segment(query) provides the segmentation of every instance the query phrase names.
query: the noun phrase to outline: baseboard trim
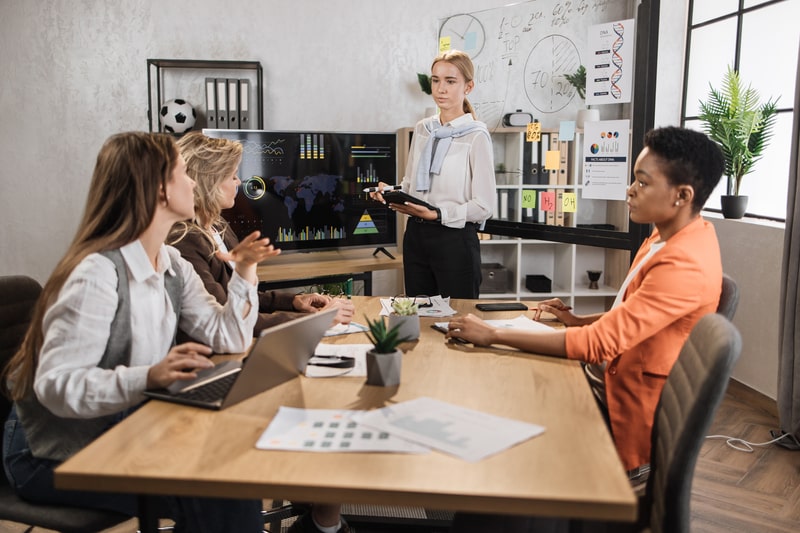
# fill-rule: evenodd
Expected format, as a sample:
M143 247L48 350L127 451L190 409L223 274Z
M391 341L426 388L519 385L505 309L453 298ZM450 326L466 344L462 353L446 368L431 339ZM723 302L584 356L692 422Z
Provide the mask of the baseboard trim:
M743 383L735 379L730 378L727 393L734 397L746 402L750 405L775 417L778 418L778 409L776 400L771 398Z

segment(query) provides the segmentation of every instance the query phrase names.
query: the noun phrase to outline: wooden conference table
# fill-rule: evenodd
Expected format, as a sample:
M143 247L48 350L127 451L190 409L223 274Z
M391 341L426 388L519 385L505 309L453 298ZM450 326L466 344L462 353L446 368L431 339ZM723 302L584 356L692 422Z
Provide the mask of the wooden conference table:
M405 344L401 385L391 388L367 386L363 377L311 378L299 377L223 411L215 412L152 400L58 468L54 477L57 488L150 494L283 499L305 501L413 506L434 509L626 521L635 520L636 500L579 364L566 360L445 342L444 335L428 327L437 319L421 318L421 339ZM423 396L428 396L469 408L545 426L544 434L474 464L434 451L424 455L377 453L319 453L258 450L255 443L281 405L309 408L373 409ZM358 321L380 314L379 297L355 297ZM365 333L325 338L325 342L352 344L368 343ZM450 303L459 313L476 312L473 301L461 300ZM487 314L488 319L518 316L519 311Z

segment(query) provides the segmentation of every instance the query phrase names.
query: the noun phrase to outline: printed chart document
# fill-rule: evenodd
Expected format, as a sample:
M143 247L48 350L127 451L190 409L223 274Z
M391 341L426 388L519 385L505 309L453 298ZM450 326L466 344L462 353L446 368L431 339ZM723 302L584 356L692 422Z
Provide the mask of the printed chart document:
M279 450L325 452L384 452L407 453L428 453L429 448L402 439L382 431L377 431L372 428L364 427L351 419L352 415L361 411L308 409L286 407L282 406L270 424L256 443L256 448L268 450Z
M418 305L418 315L422 317L452 316L457 313L449 304L450 298L444 298L440 295L428 297L416 297L416 302ZM387 316L392 313L392 298L381 298L381 310L380 315Z
M471 462L478 461L543 433L545 428L541 426L492 415L458 406L427 397L422 397L384 408L353 414L353 419L364 426L433 448Z
M315 350L314 356L310 359L305 371L305 377L333 377L337 376L358 377L366 377L366 352L373 348L373 344L329 344L319 343ZM338 367L329 363L343 360L352 359L355 365L349 367Z

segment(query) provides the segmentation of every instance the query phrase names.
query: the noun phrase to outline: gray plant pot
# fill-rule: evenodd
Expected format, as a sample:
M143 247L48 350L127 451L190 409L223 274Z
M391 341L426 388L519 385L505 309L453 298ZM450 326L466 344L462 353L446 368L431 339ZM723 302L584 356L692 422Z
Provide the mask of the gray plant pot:
M366 383L369 385L382 386L394 386L400 384L403 351L397 350L388 354L375 352L373 349L366 353L367 377Z
M746 212L748 201L748 196L740 195L736 196L730 195L722 195L720 198L721 208L724 218L731 219L741 219Z
M419 315L399 315L392 313L388 315L388 322L387 329L391 329L399 325L398 334L398 338L406 340L417 340L420 335L420 322Z

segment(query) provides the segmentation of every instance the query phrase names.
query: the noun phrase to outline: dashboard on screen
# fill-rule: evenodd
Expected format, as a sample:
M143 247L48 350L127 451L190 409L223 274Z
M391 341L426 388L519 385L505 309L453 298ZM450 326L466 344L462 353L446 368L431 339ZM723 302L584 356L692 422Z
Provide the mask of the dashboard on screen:
M390 184L397 183L396 138L395 133L362 133L234 130L203 130L207 136L232 139L243 145L243 156L238 175L242 183L238 191L234 207L223 211L223 216L240 239L257 229L283 251L312 251L359 247L384 247L397 245L396 214L383 205L370 199L363 189L375 185L380 181Z

